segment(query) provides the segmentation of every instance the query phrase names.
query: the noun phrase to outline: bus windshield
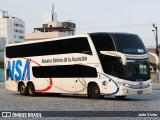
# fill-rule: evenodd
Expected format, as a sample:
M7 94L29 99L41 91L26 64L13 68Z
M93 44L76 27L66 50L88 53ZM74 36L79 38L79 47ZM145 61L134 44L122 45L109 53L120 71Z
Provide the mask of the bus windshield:
M102 65L103 71L107 74L123 79L131 81L142 81L149 80L150 78L150 70L149 63L148 59L132 59L127 59L127 65L123 65L122 63L122 59L119 57L105 54L104 54L99 51L115 51L126 54L138 55L142 55L147 53L146 52L144 45L142 41L139 37L138 35L130 34L114 33L108 34L103 33L99 34L90 34L92 40L94 44Z
M124 72L125 76L124 78L128 80L135 81L144 81L150 79L150 69L148 59L144 59L142 60L131 60L134 62L128 62L127 65L124 66Z
M144 45L142 41L138 35L128 34L123 35L125 34L112 34L112 36L115 42L117 47L117 51L128 54L146 54L146 51Z

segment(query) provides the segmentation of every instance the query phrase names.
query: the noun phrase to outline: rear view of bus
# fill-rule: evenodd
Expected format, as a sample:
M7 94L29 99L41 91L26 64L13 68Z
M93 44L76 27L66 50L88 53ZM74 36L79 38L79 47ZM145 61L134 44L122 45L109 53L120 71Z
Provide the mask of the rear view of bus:
M120 33L91 33L90 36L93 42L98 55L103 69L104 74L112 80L116 84L115 86L117 87L114 93L113 94L118 97L124 97L128 95L139 94L147 94L151 93L151 85L150 70L148 56L147 54L143 43L139 36L134 34ZM104 93L104 96L108 89L106 88L106 92L104 88L103 91L103 95ZM107 86L109 82L107 80L106 82L106 86ZM103 87L105 88L105 83Z

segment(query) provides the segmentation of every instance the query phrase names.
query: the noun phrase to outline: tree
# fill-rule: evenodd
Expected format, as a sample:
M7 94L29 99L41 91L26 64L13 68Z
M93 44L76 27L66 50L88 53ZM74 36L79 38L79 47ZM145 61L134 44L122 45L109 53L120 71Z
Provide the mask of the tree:
M0 68L4 68L4 62L0 60Z

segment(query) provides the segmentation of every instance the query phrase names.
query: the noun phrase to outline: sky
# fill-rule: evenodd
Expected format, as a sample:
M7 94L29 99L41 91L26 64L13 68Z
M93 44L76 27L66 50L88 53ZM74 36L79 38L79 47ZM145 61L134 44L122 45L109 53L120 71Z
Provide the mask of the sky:
M158 34L160 37L160 0L0 0L0 9L8 11L9 15L17 17L25 21L26 28L26 32L33 32L33 28L41 27L43 22L43 13L47 11L51 11L52 6L53 2L55 7L55 11L57 14L57 20L61 22L72 20L76 24L76 34L82 34L96 32L124 32L138 34L142 39L146 47L155 47L156 44L155 39L155 35L154 35L152 23L154 23L158 28L159 33ZM159 42L160 45L160 39Z

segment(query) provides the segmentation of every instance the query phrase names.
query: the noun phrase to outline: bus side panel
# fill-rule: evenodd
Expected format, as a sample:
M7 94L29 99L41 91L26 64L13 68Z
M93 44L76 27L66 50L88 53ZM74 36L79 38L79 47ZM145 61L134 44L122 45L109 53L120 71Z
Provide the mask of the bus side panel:
M119 85L117 84L118 80L118 78L116 78L112 76L112 78L110 75L110 77L107 75L106 74L104 78L104 76L101 77L103 78L99 78L102 80L102 84L101 93L104 94L108 95L112 95L116 94L119 90ZM106 75L107 76L109 77L106 77Z
M43 92L46 93L44 92L51 93L61 93L62 92L61 87L61 79L57 78L32 78L32 80L31 80L33 83L35 87L36 92Z
M5 71L5 85L6 89L8 89L14 91L18 91L18 85L19 81L24 81L25 79L25 75L27 72L27 65L25 70L25 67L22 65L25 64L25 61L18 59L6 59L5 62L5 69L4 67Z
M76 79L74 78L61 78L62 80L62 93L70 93L74 94L75 92L75 85Z
M5 81L5 85L6 89L13 91L18 91L18 83L17 83L14 81Z

